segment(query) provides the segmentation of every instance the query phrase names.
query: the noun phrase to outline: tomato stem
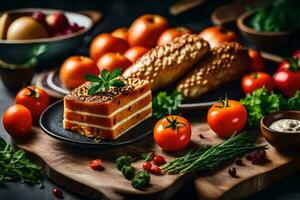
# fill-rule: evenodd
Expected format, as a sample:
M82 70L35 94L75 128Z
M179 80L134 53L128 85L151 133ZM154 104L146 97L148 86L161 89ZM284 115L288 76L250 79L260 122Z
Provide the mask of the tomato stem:
M28 89L30 93L27 95L25 96L35 97L33 98L38 98L39 97L39 93L37 92L33 89L27 86L26 88Z
M227 107L230 107L228 99L228 95L226 94L225 93L225 98L224 99L220 98L219 98L218 102L221 103L221 106L215 106L221 108Z
M179 122L177 118L177 116L175 119L173 115L169 115L172 117L171 118L170 120L167 116L166 119L169 123L170 124L164 127L165 129L170 128L171 128L177 132L178 127L182 126L185 127L186 127L186 124L182 123L184 122Z
M300 71L300 58L294 59L296 58L289 58L287 59L289 63L289 70L295 72L296 72Z

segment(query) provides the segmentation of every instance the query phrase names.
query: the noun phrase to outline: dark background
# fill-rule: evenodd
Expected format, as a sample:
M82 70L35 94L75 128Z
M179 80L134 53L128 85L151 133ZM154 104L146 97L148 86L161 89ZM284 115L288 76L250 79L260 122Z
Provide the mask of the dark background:
M168 11L171 4L176 1L150 0L99 0L54 0L50 1L42 0L35 1L29 0L24 1L16 0L1 0L0 11L26 7L54 8L74 11L88 9L100 10L103 14L103 18L99 24L95 27L85 39L85 42L76 54L87 54L87 48L92 37L101 32L109 32L118 27L124 26L128 27L135 18L146 13L157 13L166 17L172 26L186 26L196 32L198 32L211 24L210 15L214 8L230 1L214 0L209 0L202 5L178 16L172 16ZM45 179L44 183L45 187L40 189L36 186L30 186L18 183L11 183L4 185L0 185L0 200L25 200L48 199L56 199L52 194L52 189L57 186ZM300 173L296 173L282 181L274 184L268 188L246 199L300 199ZM5 89L2 83L0 83L0 113L3 113L7 107L13 103L14 99L14 95ZM192 181L179 191L172 199L196 199L197 195ZM288 56L300 43L296 41L284 48L272 49L272 52L282 56ZM86 198L79 197L64 190L64 199L77 200ZM1 122L0 129L0 136L9 141L9 137L6 135ZM232 28L237 31L235 27ZM0 56L1 59L1 51Z

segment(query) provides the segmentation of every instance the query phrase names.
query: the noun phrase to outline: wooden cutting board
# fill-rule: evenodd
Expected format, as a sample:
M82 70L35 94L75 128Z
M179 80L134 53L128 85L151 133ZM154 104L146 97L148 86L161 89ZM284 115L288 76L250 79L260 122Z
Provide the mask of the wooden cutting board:
M145 152L153 151L164 155L168 161L179 155L162 152L153 142L152 137L150 137L134 144L122 148L99 151L95 149L85 149L81 147L73 147L62 143L46 135L40 128L35 127L32 129L33 135L28 141L22 143L14 142L18 147L24 149L36 158L38 162L42 165L45 173L49 178L66 189L89 198L95 199L99 198L118 199L122 199L132 197L144 199L168 199L185 184L187 180L195 179L195 185L200 198L207 199L215 199L219 198L230 199L244 197L260 190L266 187L276 181L290 174L299 168L299 161L294 160L295 154L285 155L278 153L275 149L270 146L267 152L271 162L263 166L253 165L244 159L246 166L240 167L233 164L228 166L214 174L204 176L196 175L165 175L161 176L151 175L151 186L144 191L140 191L133 188L130 184L114 166L114 161L116 157L126 154L136 155L137 156ZM194 147L206 144L214 144L222 141L211 131L206 123L197 120L192 122L192 129L193 133L190 147ZM104 171L96 171L89 168L88 164L89 160L99 158L103 159ZM236 167L239 178L233 178L227 174L227 169L232 166ZM140 170L143 162L144 161L140 160L134 163L135 167ZM258 143L266 143L265 139L261 139ZM204 135L204 139L198 135Z

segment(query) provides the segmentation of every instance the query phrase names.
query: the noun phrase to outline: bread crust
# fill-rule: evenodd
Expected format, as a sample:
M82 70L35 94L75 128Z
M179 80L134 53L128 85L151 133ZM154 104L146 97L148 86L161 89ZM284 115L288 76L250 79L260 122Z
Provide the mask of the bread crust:
M173 41L165 45L158 46L150 50L138 60L123 73L123 76L126 78L130 77L135 78L145 79L149 81L153 90L164 88L172 83L173 83L183 76L188 70L192 68L194 64L202 58L209 52L210 48L209 43L197 35L193 34L187 34L180 36Z
M233 80L237 78L249 70L249 66L250 60L247 49L239 44L235 42L226 42L215 48L203 59L199 61L190 73L181 80L177 86L177 91L181 92L185 98L196 98L202 95L207 92L215 89L228 82Z

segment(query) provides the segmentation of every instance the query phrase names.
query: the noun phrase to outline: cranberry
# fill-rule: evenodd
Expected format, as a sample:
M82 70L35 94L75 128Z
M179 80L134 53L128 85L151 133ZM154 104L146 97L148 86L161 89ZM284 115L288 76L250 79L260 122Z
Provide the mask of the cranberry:
M57 188L53 188L53 195L58 198L63 198L63 193L61 189Z
M152 164L149 162L145 162L143 165L143 169L146 171L151 172Z
M155 155L153 159L153 161L156 165L160 166L166 163L165 158L163 156L159 155Z
M89 165L92 169L97 170L103 169L102 163L101 159L94 159L96 160L91 160L89 163Z
M244 165L243 161L239 158L235 159L235 164L239 166L244 166Z
M232 167L230 169L229 167L228 174L231 176L237 178L238 177L236 172L236 168Z
M256 151L252 152L250 152L250 153L246 155L246 159L250 161L252 161L255 157L256 159L257 155Z
M152 169L152 172L155 174L160 175L161 174L161 170L158 166L154 166Z

